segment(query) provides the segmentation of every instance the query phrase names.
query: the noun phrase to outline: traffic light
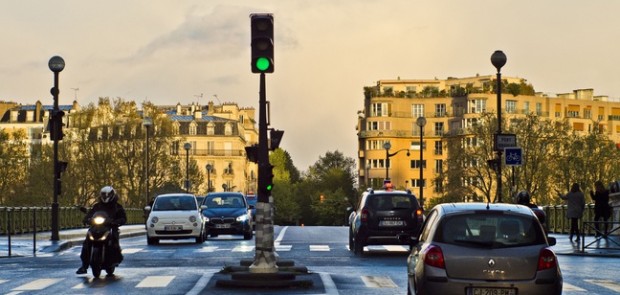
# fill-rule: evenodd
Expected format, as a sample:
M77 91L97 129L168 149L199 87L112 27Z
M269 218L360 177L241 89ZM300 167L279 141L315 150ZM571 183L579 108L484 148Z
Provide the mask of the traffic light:
M257 144L253 144L255 145L245 147L247 157L249 161L256 163L258 163L258 146Z
M63 111L52 111L52 114L50 118L49 124L50 136L51 140L55 141L57 140L61 140L64 138L64 134L62 128L63 125L62 120L64 116L65 115Z
M252 73L274 73L274 37L273 16L270 14L251 14L251 63Z
M264 177L263 181L258 184L261 185L260 189L265 196L269 196L270 195L274 185L273 182L273 176L274 178L273 171L273 166L269 164L266 165L266 170L264 174L258 175ZM261 173L261 171L258 172Z
M278 148L280 144L284 132L283 130L279 130L271 129L270 132L270 141L269 149L273 151L274 150Z

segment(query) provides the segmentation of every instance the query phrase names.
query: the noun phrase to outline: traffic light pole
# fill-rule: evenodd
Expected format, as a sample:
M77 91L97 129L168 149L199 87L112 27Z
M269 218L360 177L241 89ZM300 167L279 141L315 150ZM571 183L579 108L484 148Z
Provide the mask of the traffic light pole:
M61 174L58 156L58 136L56 135L53 139L53 161L54 169L53 190L52 214L51 223L51 241L59 241L59 208L58 199L61 188L60 178ZM55 128L55 132L59 131L57 124L61 124L61 122L57 122L59 111L58 95L59 91L58 86L59 72L54 72L54 86L51 91L53 96L54 102L52 117L53 115L51 128Z
M269 152L267 130L267 111L265 73L260 73L259 112L259 133L258 156L258 165L259 169L258 174L258 196L256 212L256 239L255 256L253 264L249 267L249 271L255 273L274 273L278 271L275 254L274 240L273 211L272 209L273 199L270 193L266 188L269 183L270 173Z

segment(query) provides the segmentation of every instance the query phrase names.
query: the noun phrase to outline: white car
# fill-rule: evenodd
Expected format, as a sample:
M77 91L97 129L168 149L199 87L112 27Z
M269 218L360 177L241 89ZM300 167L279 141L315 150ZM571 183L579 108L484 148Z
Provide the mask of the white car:
M193 194L179 193L166 194L158 195L155 199L152 207L149 206L145 207L145 211L150 211L147 221L147 243L150 245L158 244L160 239L178 239L195 238L197 244L203 243L205 239L205 225L196 198Z

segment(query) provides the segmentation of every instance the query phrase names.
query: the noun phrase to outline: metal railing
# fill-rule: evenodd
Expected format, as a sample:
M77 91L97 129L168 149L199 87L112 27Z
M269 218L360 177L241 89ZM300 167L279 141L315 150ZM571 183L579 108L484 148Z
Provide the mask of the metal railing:
M543 209L546 214L546 218L547 228L549 232L566 234L570 232L570 220L566 218L567 205L556 205L554 206L544 206ZM590 222L594 220L595 213L594 210L594 204L586 204L586 208L582 217L579 221L579 228L582 233L588 235L595 235L595 229L590 226L584 226L584 223ZM618 231L614 231L615 227L618 226L620 219L620 207L617 206L613 208L611 219L607 220L614 225L608 231L612 231L618 235Z
M51 207L0 207L0 235L15 234L20 234L36 232L51 231ZM76 207L59 207L59 229L65 229L82 228L86 226L82 222L85 214ZM144 214L142 209L129 208L125 209L127 216L127 224L139 224L144 223Z

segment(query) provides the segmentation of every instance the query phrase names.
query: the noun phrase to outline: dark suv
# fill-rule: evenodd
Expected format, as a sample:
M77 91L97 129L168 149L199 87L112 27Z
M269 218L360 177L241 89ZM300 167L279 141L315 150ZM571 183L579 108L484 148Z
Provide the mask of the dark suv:
M357 255L363 254L363 248L367 245L413 245L412 238L417 238L424 221L423 211L420 206L417 199L409 190L405 191L387 189L383 190L374 190L370 189L362 194L362 196L356 210L351 212L349 219L349 248Z

